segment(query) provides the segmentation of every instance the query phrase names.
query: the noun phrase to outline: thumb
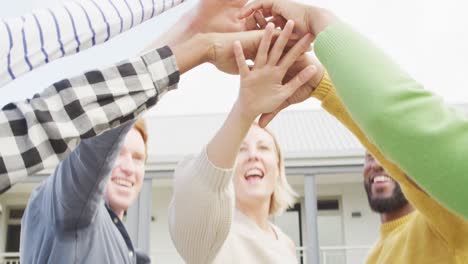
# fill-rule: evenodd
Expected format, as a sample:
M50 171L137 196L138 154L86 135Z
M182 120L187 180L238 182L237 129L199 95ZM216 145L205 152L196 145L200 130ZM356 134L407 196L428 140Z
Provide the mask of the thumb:
M288 98L290 96L299 88L312 78L315 73L317 72L317 68L313 65L309 65L309 66L305 68L297 74L294 78L284 85L285 92L288 94Z
M259 120L258 123L261 128L265 128L274 118L280 111L289 106L289 102L286 100L277 108L272 112L268 113L264 113L261 115Z

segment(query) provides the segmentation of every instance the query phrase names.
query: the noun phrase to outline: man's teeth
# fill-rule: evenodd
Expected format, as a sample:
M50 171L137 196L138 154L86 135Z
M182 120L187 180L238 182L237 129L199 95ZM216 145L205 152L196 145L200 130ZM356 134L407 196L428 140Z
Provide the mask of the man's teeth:
M384 175L380 176L377 176L373 178L373 182L375 183L386 182L390 181L390 178L386 176L382 176Z
M119 185L127 187L131 187L134 185L129 181L124 179L116 178L118 179L114 179L113 182Z

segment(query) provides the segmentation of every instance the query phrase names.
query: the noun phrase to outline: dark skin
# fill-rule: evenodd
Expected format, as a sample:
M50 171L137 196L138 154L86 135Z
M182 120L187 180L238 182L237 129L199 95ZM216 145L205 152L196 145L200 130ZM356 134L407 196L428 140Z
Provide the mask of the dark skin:
M364 182L371 207L374 211L378 211L380 214L381 222L386 223L408 215L416 209L406 200L401 190L398 183L392 179L390 177L377 160L370 154L366 153L364 165ZM378 210L374 210L377 206Z

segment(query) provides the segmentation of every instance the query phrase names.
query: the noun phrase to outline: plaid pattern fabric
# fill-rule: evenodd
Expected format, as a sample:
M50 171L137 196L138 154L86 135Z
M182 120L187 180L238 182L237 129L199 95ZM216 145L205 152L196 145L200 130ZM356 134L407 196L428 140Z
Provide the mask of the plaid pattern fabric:
M175 59L170 48L166 46L131 60L125 61L106 69L90 71L78 76L57 82L32 98L18 103L11 103L3 107L0 113L0 193L4 192L23 178L39 171L46 167L53 167L76 147L81 139L92 137L117 126L129 120L137 118L142 112L156 104L164 93L177 87L179 75Z

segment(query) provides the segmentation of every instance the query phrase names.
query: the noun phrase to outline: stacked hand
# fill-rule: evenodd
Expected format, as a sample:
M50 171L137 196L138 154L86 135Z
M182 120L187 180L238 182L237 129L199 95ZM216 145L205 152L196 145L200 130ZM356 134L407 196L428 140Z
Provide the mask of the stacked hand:
M324 9L308 5L302 4L289 0L255 0L244 7L241 12L239 18L243 19L251 16L254 12L259 11L266 17L271 17L276 26L280 26L287 20L294 20L296 24L295 33L302 36L308 33L312 34L315 37L329 25L335 21L336 17L331 13Z
M254 31L250 31L231 33L214 33L206 34L206 36L209 40L210 45L208 61L217 67L221 71L231 74L239 74L238 67L236 63L233 46L235 41L240 42L244 53L247 59L254 59L265 31L261 30L256 30ZM272 38L276 38L280 33L277 31L271 31Z
M272 112L277 108L300 87L310 79L316 71L315 66L308 66L292 76L288 82L283 85L283 80L287 74L288 70L293 64L309 47L313 39L313 35L307 34L298 41L287 53L283 54L294 27L294 22L288 21L270 51L270 48L273 37L273 24L267 24L263 37L258 48L253 67L250 69L246 63L244 53L240 42L236 41L234 45L235 56L241 78L241 82L237 104L246 117L254 120L259 114Z
M210 62L222 71L232 74L240 73L238 69L249 69L241 71L242 87L258 85L257 90L247 89L240 95L241 101L251 112L262 115L260 125L265 126L275 117L278 112L292 104L301 102L310 97L311 93L320 81L323 75L323 68L317 60L310 56L302 54L310 48L310 42L314 40L318 33L335 20L334 16L322 9L293 2L289 0L256 0L244 6L247 0L201 0L191 12L187 19L190 25L192 37L187 41L180 41L190 35L183 31L174 30L169 36L176 45L172 46L181 73L194 67L202 62ZM240 50L246 59L255 59L255 65L252 70L239 62ZM310 65L315 65L317 74L310 74L310 79L305 79ZM285 22L289 19L295 19L295 27ZM255 95L261 95L272 100L266 101ZM302 86L296 87L291 84L300 82ZM279 38L279 31L273 28L284 29ZM269 28L265 29L268 22L274 23ZM248 100L260 100L255 104ZM233 50L234 41L239 41ZM238 56L233 55L235 49ZM252 106L258 107L253 109L249 109ZM284 97L285 93L290 96ZM287 42L293 40L292 44ZM279 93L274 96L275 91ZM281 97L283 101L278 102ZM293 48L289 48L296 43ZM258 112L261 107L262 111Z
M267 126L270 121L282 110L291 105L303 102L308 99L323 77L324 69L323 67L316 57L311 54L304 54L295 61L293 65L289 68L283 81L283 83L287 82L302 70L311 65L314 65L317 69L317 73L313 75L313 77L299 88L277 108L273 111L263 113L259 121L259 125L263 127ZM276 27L284 28L285 22L286 20L280 16L276 16L268 20L264 17L263 13L259 11L255 11L253 14L256 24L256 29L264 29L269 22L273 22Z

